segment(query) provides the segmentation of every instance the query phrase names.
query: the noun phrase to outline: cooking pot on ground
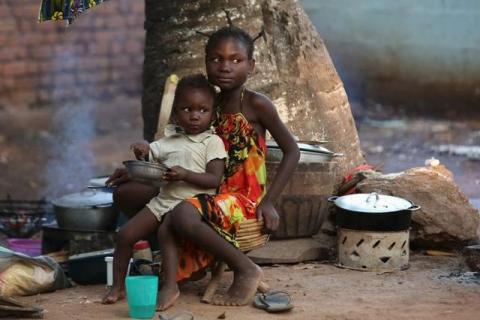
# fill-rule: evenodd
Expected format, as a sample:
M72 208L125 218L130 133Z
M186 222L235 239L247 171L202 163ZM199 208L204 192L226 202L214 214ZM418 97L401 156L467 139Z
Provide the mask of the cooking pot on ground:
M322 142L306 141L297 141L297 144L300 151L300 156L299 163L323 163L331 161L335 157L340 157L344 154L335 153L322 146ZM283 153L277 143L273 140L267 140L266 143L267 149L266 160L269 162L277 162L281 161L283 157Z
M411 225L411 213L421 208L409 201L402 198L374 193L367 194L359 193L339 197L335 196L327 199L335 204L338 209L336 213L336 225L342 228L357 230L380 231L399 231L409 229Z
M116 226L117 222L118 212L113 206L112 192L106 192L93 189L89 189L81 192L66 195L52 201L54 211L59 228L74 230L113 230Z

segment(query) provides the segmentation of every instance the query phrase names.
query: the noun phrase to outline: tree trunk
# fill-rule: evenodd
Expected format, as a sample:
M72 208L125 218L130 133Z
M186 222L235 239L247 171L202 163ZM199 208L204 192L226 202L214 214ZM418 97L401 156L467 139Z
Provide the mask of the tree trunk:
M327 145L334 152L346 154L344 158L338 158L337 174L343 175L348 169L363 162L357 133L345 91L323 42L298 2L293 0L276 1L272 0L228 0L196 1L179 0L169 1L146 0L146 39L142 105L145 128L144 135L147 140L153 139L157 126L159 109L164 81L171 72L181 76L195 72L204 72L204 49L207 38L195 32L199 31L210 34L228 23L223 9L230 11L234 25L243 28L254 37L264 26L267 38L256 40L255 47L256 70L247 83L247 87L263 93L272 99L282 119L296 136L301 140L326 140L331 142Z

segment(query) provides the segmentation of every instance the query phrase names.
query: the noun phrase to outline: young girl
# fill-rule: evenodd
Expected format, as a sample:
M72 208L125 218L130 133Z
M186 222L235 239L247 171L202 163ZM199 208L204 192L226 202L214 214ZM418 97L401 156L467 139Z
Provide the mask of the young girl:
M217 100L218 110L216 124L216 133L222 138L229 157L219 195L206 195L189 199L181 203L166 215L157 233L162 247L176 245L179 250L162 257L168 266L172 266L178 263L178 268L164 269L164 281L159 296L158 305L159 309L165 309L172 305L180 293L176 281L190 277L193 272L203 269L213 261L214 257L226 262L234 273L234 280L226 295L214 299L213 303L220 305L245 305L252 300L262 276L262 270L243 253L235 247L234 234L239 223L245 219L256 218L263 219L267 230L274 231L278 226L279 218L273 204L296 167L300 154L295 140L281 120L274 106L267 97L244 87L245 82L254 69L253 49L254 45L251 37L243 30L233 27L228 27L219 30L210 36L206 48L206 67L209 81L222 89ZM282 150L284 155L275 177L266 190L265 143L266 129L270 132ZM142 198L132 197L135 187L126 185L119 187L116 198L118 204L126 209L141 206L151 191L146 191ZM112 182L121 181L121 176L118 172L112 176ZM178 235L182 235L182 240L178 241Z
M113 303L119 298L124 298L124 281L128 262L131 256L133 244L148 234L156 232L165 215L183 200L199 194L215 194L223 175L226 153L221 139L209 130L214 114L214 105L215 91L204 76L199 74L182 78L175 92L173 108L176 125L167 125L164 138L150 144L136 143L131 146L137 159L144 159L148 157L151 162L160 162L166 165L169 169L162 178L169 181L160 191L142 210L121 229L118 235L114 256L114 280L112 288L102 302L107 303ZM161 247L165 256L165 269L169 268L168 264L171 250L176 250L175 246L170 248L171 243L162 243Z
M220 305L244 305L250 302L255 293L262 276L262 270L239 250L235 248L234 234L238 225L243 219L263 218L266 228L271 231L277 229L279 220L273 202L280 193L297 164L299 157L299 151L295 140L281 120L270 100L261 94L248 90L244 86L249 74L253 72L255 63L253 56L253 40L245 31L234 27L228 27L219 30L210 37L206 47L206 67L209 81L222 89L217 100L218 110L216 124L216 132L222 139L229 156L222 183L218 195L207 195L190 199L176 207L166 218L159 229L159 241L174 241L174 233L181 233L185 239L195 243L196 247L183 245L180 257L180 267L176 270L166 273L166 282L160 293L159 306L165 308L172 304L178 295L178 287L173 279L175 275L177 280L188 277L191 273L207 266L215 257L226 262L234 272L234 280L226 296L216 297L212 303ZM266 180L265 154L266 150L265 137L267 129L281 148L284 155L277 174L267 191ZM204 251L210 252L213 256L204 254ZM213 225L213 229L207 225Z

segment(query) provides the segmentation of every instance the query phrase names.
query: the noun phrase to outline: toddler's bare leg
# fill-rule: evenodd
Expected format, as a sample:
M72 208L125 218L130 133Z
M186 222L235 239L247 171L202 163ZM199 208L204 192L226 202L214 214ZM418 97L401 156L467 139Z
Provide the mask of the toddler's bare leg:
M144 237L152 233L156 232L159 225L159 222L154 215L148 208L144 208L123 226L119 232L116 239L116 244L114 253L113 268L113 283L112 287L105 297L103 298L102 303L107 304L115 303L116 301L125 297L125 289L124 282L129 261L131 257L133 245Z
M176 281L176 277L178 266L178 252L173 232L170 223L170 214L167 214L164 218L162 223L160 226L157 234L162 254L162 266L163 280L161 284L161 289L158 297L157 310L163 311L169 308L179 296L180 292Z
M225 261L234 272L234 281L225 297L216 297L212 303L220 305L245 305L250 303L263 276L261 269L255 264L243 253L217 234L212 228L202 221L197 209L192 205L185 201L177 206L170 214L171 216L170 223L177 233L189 240L195 243L200 247L216 256L220 260Z

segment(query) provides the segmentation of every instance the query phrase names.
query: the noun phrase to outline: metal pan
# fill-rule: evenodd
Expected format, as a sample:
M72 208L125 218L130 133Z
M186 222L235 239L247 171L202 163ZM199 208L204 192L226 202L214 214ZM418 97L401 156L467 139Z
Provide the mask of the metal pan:
M411 213L420 209L420 206L416 205L409 201L402 198L385 195L381 195L376 193L366 194L359 194L353 194L339 197L335 196L327 199L336 205L337 208L335 220L338 227L356 230L381 231L397 231L408 230L411 225Z

